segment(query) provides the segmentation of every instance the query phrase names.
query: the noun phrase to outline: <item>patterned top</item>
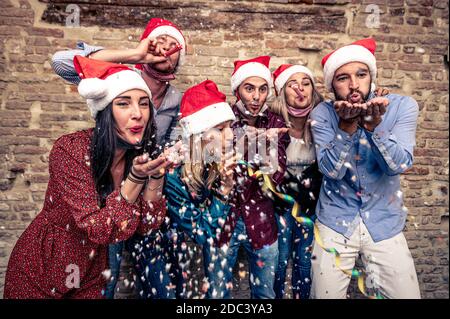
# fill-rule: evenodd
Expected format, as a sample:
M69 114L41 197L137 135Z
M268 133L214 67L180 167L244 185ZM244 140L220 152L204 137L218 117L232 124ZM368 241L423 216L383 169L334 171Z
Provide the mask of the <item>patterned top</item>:
M93 130L89 129L62 136L55 143L49 155L49 181L43 209L19 238L12 252L7 269L4 296L6 298L102 298L101 292L106 282L105 278L102 274L108 267L108 244L127 239L137 232L143 234L159 227L163 221L166 213L165 199L153 202L146 202L140 194L133 205L121 198L118 188L109 195L103 208L98 207L98 197L91 171L89 159L89 150ZM69 274L75 269L79 274L79 289L67 283Z

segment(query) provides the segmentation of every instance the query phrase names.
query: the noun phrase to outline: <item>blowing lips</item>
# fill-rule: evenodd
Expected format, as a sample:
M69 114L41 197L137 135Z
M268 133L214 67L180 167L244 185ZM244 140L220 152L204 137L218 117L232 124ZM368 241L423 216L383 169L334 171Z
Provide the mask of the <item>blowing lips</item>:
M362 99L363 95L359 92L353 92L348 95L347 100L352 103L359 103Z
M134 126L128 129L131 131L131 132L135 134L140 133L143 131L143 126L137 125L135 126Z
M249 106L250 109L255 112L258 112L260 109L261 108L259 104L253 103L252 102Z

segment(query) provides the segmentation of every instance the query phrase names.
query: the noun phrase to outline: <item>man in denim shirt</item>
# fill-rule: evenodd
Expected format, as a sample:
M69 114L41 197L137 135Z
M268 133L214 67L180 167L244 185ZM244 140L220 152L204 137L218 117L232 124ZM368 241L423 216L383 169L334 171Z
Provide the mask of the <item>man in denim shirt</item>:
M186 43L182 32L170 21L158 18L152 18L149 22L141 37L139 45L133 49L108 49L79 42L76 50L62 51L54 53L52 60L52 67L57 74L69 82L78 84L81 80L74 67L73 58L78 55L105 61L119 63L136 64L136 71L140 73L152 93L153 112L157 129L156 140L158 145L162 147L171 140L171 136L176 135L175 128L177 123L180 103L182 94L173 86L169 82L175 79L175 74L182 63L186 52ZM169 225L164 225L161 229L145 237L135 236L127 241L127 248L132 254L137 273L137 285L141 298L174 298L181 295L183 290L183 282L180 270L177 266L177 249L184 237L176 235ZM109 265L111 269L111 278L105 290L105 297L112 300L120 271L120 265L124 241L109 246ZM172 238L177 238L177 245L172 244ZM179 45L182 47L180 51L172 50ZM169 273L166 267L168 263L172 265ZM166 56L167 51L176 52ZM168 288L175 285L176 289Z
M319 233L326 248L334 247L340 254L342 270L337 267L334 255L324 250L316 239L313 250L311 298L345 298L350 278L343 270L351 271L360 253L367 273L366 287L386 298L421 298L414 263L402 231L405 225L407 210L403 203L400 187L400 174L412 166L418 108L417 102L410 97L393 94L375 98L373 90L377 72L375 54L376 42L372 39L364 39L338 49L325 56L322 62L324 69L324 81L328 90L334 93L336 101L321 102L311 113L311 124L319 168L324 177L316 210Z

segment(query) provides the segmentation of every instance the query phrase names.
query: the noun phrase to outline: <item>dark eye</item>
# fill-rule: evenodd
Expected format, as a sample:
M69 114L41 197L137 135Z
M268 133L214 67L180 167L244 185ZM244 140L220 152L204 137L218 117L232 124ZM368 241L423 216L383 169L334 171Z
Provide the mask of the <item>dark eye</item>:
M304 86L309 86L311 83L308 81L306 81L301 84Z
M341 76L337 78L337 81L341 81L341 82L346 80L347 78L347 76Z
M368 74L366 72L362 72L357 75L361 78L362 78L366 76Z
M121 107L123 107L128 106L128 102L117 102L117 105Z
M249 92L253 91L253 87L252 86L248 86L244 89L247 89L245 90Z
M263 87L261 87L260 90L262 92L266 92L267 91L267 87L265 86Z

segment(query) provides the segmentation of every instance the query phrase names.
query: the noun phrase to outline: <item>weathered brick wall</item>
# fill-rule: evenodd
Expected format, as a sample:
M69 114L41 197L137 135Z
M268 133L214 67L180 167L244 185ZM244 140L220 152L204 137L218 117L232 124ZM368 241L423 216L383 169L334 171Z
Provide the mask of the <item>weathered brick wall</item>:
M182 27L188 40L187 62L178 75L175 84L182 90L207 78L217 81L221 90L230 95L229 83L233 59L267 54L272 56L272 69L282 63L303 63L312 69L321 81L320 58L332 49L360 38L371 35L378 41L377 57L380 70L378 84L399 93L413 96L419 103L420 109L414 167L402 177L405 201L410 213L405 232L416 263L423 298L448 298L448 54L448 1L436 0L366 0L362 1L331 0L187 1L148 1L140 0L94 1L74 1L2 0L0 11L0 84L1 94L0 115L0 296L3 292L5 271L9 255L20 234L41 209L48 179L48 154L55 139L64 134L93 125L83 101L77 94L76 87L69 85L53 74L49 61L55 51L74 47L77 40L109 47L134 48L148 19L152 17L163 17L173 20ZM71 3L79 4L81 29L64 27L66 6ZM380 11L379 28L368 28L366 9L375 4Z

